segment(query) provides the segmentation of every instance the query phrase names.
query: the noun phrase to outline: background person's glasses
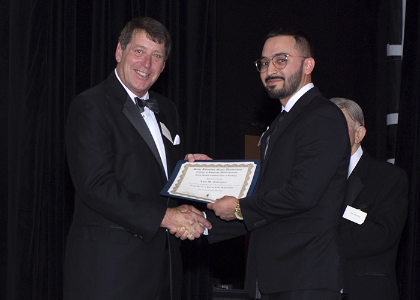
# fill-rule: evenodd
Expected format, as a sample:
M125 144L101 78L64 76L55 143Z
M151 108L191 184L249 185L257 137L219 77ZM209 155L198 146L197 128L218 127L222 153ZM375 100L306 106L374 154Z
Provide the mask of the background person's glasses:
M288 57L298 57L307 58L309 57L299 56L295 56L287 54L277 54L270 58L261 58L256 61L255 62L256 67L259 72L262 73L266 72L270 63L270 61L272 61L275 68L278 69L282 69L286 67L287 63Z

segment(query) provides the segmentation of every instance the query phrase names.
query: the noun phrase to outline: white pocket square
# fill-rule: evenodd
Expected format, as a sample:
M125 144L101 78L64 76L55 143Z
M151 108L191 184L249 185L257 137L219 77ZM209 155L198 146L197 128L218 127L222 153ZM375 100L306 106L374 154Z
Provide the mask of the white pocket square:
M177 134L174 139L173 144L174 145L179 145L180 143L180 138L178 134Z
M164 123L160 122L162 131L162 134L174 145L179 145L180 143L180 138L178 134L176 135L174 140L172 140L172 138L171 134L169 130Z

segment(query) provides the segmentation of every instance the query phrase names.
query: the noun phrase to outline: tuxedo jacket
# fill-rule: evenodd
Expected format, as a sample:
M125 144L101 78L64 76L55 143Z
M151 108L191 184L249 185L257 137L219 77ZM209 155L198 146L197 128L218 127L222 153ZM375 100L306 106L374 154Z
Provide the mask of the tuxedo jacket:
M159 194L167 181L161 159L151 134L137 107L130 98L113 71L105 81L77 96L70 105L66 127L66 144L69 167L75 190L75 204L73 220L67 241L64 290L65 299L154 299L158 286L164 262L169 251L172 263L180 263L179 254L179 243L174 236L168 236L167 232L160 226L167 208L179 205L175 200L164 197ZM164 126L169 130L173 142L177 134L181 134L175 105L164 97L149 91L150 98L156 98L161 112L155 114L162 133ZM162 134L166 153L168 172L170 174L181 154L177 146ZM177 265L171 269L181 271ZM175 280L181 276L176 273Z
M208 236L210 242L216 242L251 231L248 254L246 283L248 294L254 299L260 291L265 294L304 289L314 289L323 288L338 292L341 287L340 262L338 250L337 229L343 204L350 150L347 125L344 116L338 107L321 95L317 88L312 88L301 97L274 130L278 117L274 121L262 138L261 149L262 164L258 192L239 201L244 220L228 222L218 220L213 214L209 213L213 227ZM268 135L271 135L265 158L264 154Z
M407 195L408 191L408 181L405 171L389 163L377 161L370 157L365 150L358 163L348 179L345 204L366 212L367 216L363 224L359 225L346 219L341 219L339 230L339 243L341 255L345 258L344 271L344 292L350 300L369 300L373 299L390 300L399 300L395 270L395 265L399 240L406 220L408 205Z

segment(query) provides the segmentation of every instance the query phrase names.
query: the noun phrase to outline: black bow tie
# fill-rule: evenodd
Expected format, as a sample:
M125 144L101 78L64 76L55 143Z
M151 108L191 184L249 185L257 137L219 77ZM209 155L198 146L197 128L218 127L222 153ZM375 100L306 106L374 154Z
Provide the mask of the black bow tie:
M159 113L159 107L157 102L156 99L152 99L144 100L137 97L136 96L135 101L137 106L141 113L144 111L144 107L146 106L152 111L156 113Z

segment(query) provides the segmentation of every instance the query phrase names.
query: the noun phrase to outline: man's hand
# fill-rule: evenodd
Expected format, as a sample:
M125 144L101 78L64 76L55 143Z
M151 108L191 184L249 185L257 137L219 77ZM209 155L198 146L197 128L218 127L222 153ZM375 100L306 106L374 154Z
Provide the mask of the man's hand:
M194 162L196 160L212 160L212 158L211 158L205 154L192 154L190 153L185 156L184 160L188 160L190 162Z
M220 199L216 199L216 203L209 203L207 204L207 208L213 210L217 216L224 220L229 221L236 219L235 212L237 198L236 198L232 196L224 196L224 197Z
M209 221L204 218L203 213L198 210L194 207L190 205L182 205L175 208L167 208L167 210L163 220L162 219L161 227L168 228L171 234L176 234L176 236L182 239L187 239L193 240L200 237L204 231L204 228L211 229L211 225Z
M180 240L184 240L188 238L191 239L191 236L185 227L172 227L169 231L170 233L175 235L176 237L182 239ZM193 206L189 205L182 205L181 208L181 212L184 213L191 211L201 216L205 217L204 214Z

